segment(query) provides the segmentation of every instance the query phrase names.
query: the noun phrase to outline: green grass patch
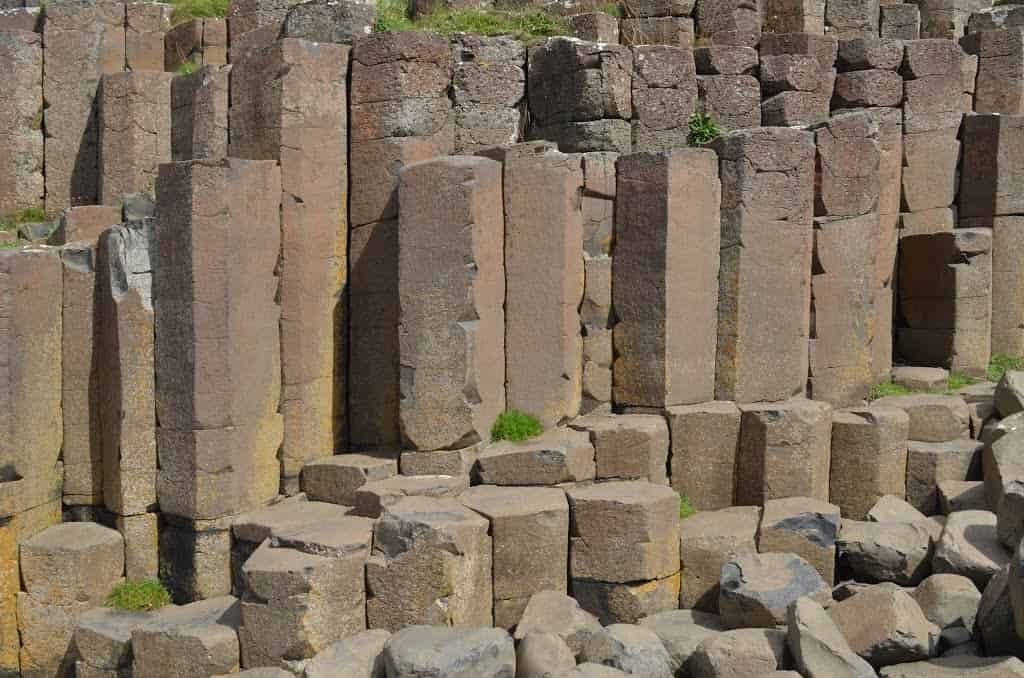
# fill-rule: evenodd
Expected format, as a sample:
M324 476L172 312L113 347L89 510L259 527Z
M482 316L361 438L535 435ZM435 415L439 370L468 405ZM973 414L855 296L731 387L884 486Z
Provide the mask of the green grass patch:
M954 372L949 375L947 388L948 392L953 392L970 385L978 383L978 379L972 377L964 374Z
M492 441L506 440L511 441L523 441L536 436L543 432L543 427L536 417L527 413L517 410L508 410L498 415L491 431Z
M193 74L197 70L197 66L194 62L190 61L186 61L178 66L175 72L178 75L185 76Z
M687 143L692 146L701 146L710 142L722 135L722 129L712 117L706 113L702 112L696 112L691 115L689 122L689 130L687 139Z
M0 220L0 231L13 231L17 230L17 226L22 224L42 222L46 221L46 215L43 208L29 208L8 215L4 218Z
M405 30L418 30L435 32L444 35L462 32L487 36L507 35L526 41L569 33L567 20L538 9L528 9L509 11L478 9L440 10L412 19L408 3L403 0L384 0L378 4L376 26L378 32Z
M229 0L170 0L173 6L172 17L172 23L177 24L198 18L222 18L227 16L229 5Z
M4 240L0 241L0 249L15 249L21 246L22 242L16 238L11 240Z
M869 400L876 400L887 396L906 395L911 393L910 389L901 384L896 383L891 381L879 383L872 387L869 396Z
M697 513L697 509L693 507L690 501L686 495L680 495L680 507L679 512L681 520L687 518Z
M1024 370L1024 357L1003 355L1002 354L992 356L989 364L987 376L989 381L997 383L1001 380L1005 372L1009 371Z
M171 604L170 594L161 582L155 579L144 579L146 580L124 582L116 586L106 601L106 606L117 609L136 611L143 611L154 610Z

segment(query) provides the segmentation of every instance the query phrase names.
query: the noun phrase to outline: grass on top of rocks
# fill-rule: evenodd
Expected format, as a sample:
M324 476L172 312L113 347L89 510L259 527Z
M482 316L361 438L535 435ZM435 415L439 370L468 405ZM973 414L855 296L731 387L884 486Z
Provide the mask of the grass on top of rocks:
M699 111L692 114L689 120L689 130L687 139L687 143L691 146L701 146L709 143L722 135L722 129L714 119L709 114Z
M504 440L516 442L523 441L534 437L543 432L544 428L537 418L527 413L512 409L499 414L491 430L491 437L494 442Z
M174 8L172 12L172 23L177 24L198 18L221 18L226 17L229 7L229 0L169 0Z
M681 520L687 518L697 513L697 509L692 505L688 497L684 494L680 496L680 508L679 512Z
M106 606L117 609L135 611L145 611L154 610L171 604L171 598L168 591L161 582L155 579L146 579L138 581L127 581L117 585L107 599Z
M1024 357L999 354L992 356L988 367L987 376L989 381L997 383L1001 380L1005 372L1009 371L1024 370Z
M565 19L536 8L510 11L504 11L472 8L456 10L440 9L428 14L412 18L409 3L402 0L384 0L377 5L377 32L404 30L418 30L434 32L445 35L463 32L487 36L507 35L526 41L568 34L568 26Z
M916 393L951 394L967 386L978 383L982 380L960 373L952 372L949 376L946 388L926 391L913 391L905 386L891 381L884 382L873 386L869 396L869 400L876 400L883 397ZM991 357L987 372L987 380L994 383L999 382L1005 372L1013 370L1024 370L1024 357L1012 356L998 354Z
M16 230L17 226L22 224L47 221L45 211L41 208L28 208L23 210L10 214L0 220L0 230Z

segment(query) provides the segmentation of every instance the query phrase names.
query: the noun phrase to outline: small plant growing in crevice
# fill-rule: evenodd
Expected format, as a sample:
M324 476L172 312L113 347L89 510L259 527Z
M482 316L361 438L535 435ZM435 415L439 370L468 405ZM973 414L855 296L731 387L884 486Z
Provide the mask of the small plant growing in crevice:
M960 373L953 372L949 374L947 389L948 392L953 392L970 385L978 383L978 380L970 376Z
M1006 371L1024 370L1024 357L997 354L992 356L988 367L987 376L989 381L999 383Z
M869 396L869 400L876 400L883 397L899 395L906 395L912 392L908 388L901 384L896 383L891 381L884 382L874 385L871 389Z
M692 114L689 121L689 131L687 139L687 143L692 146L701 146L710 142L722 135L722 130L715 120L707 113L698 111Z
M191 75L197 70L197 65L192 61L185 61L176 68L175 74L184 76Z
M679 514L681 519L687 518L697 513L697 509L695 509L688 498L685 494L680 496L680 501Z
M155 579L143 579L145 580L123 582L117 585L105 601L107 607L123 610L138 611L154 610L171 604L170 594L161 582Z
M536 417L527 413L517 410L508 410L499 414L491 430L492 441L499 441L504 440L516 442L526 440L536 436L543 432L543 427Z
M197 18L222 18L227 16L229 5L229 0L171 0L173 7L171 22L176 25Z

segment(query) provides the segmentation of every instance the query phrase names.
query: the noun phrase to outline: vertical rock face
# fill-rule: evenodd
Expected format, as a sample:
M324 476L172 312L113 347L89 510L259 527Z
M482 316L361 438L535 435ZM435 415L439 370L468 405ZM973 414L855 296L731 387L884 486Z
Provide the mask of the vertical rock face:
M41 36L37 33L18 30L2 30L0 34L0 60L8 85L0 95L0 143L7 151L0 156L0 215L42 206L43 201L43 135L41 127L43 103L42 97L43 55Z
M154 367L154 330L151 257L155 232L154 220L150 218L114 227L103 236L100 245L101 264L99 274L100 342L103 367L101 374L103 399L100 405L104 501L107 508L120 515L140 514L156 503L156 482L157 464Z
M522 126L525 91L525 48L521 42L504 36L488 37L457 33L453 38L452 48L454 69L453 90L455 125L455 152L468 153L487 147L514 143L519 140Z
M171 161L171 73L140 71L105 75L102 81L99 109L100 173L100 201L106 204L117 204L124 194L153 191L158 164Z
M400 183L399 252L398 278L400 307L399 352L401 367L401 430L407 446L422 450L457 449L486 439L497 415L505 409L505 345L504 328L505 268L502 256L503 236L501 166L491 159L458 156L414 164L402 171ZM537 349L533 357L549 354L544 348Z
M734 132L714 143L719 155L722 181L722 212L721 269L719 279L718 342L716 366L716 398L746 402L781 400L804 391L808 361L807 344L809 325L814 167L813 134L795 129L766 128Z
M993 310L991 348L993 354L1014 355L1024 354L1024 217L1018 216L994 217L992 224L992 306Z
M613 370L613 397L618 405L657 407L696 403L713 400L716 332L718 308L715 289L719 270L719 220L721 192L715 153L705 148L658 154L637 154L620 158L617 198L616 247L613 262L613 304L618 321L614 329L616 357Z
M908 3L900 3L892 5L880 5L879 36L884 39L909 40L916 40L920 38L921 19L920 9L917 5Z
M984 228L962 228L950 233L923 234L903 238L900 243L901 253L899 265L899 301L904 324L897 332L897 350L914 364L939 366L978 377L985 375L990 356L990 320L992 313L992 230Z
M1024 114L1024 29L1018 26L973 33L964 38L962 44L965 52L979 57L974 104L974 110L979 113Z
M737 0L712 0L698 3L695 14L698 36L714 44L748 46L753 47L757 45L761 34L761 2L741 2Z
M963 156L960 177L959 218L986 218L1024 213L1024 115L977 114L965 116L962 134Z
M41 505L60 495L60 467L58 460L62 444L61 372L62 296L62 269L57 249L30 249L0 251L0 315L5 319L0 328L0 353L3 357L0 373L0 499L0 515L9 516Z
M233 156L281 162L281 245L280 276L282 397L281 410L284 420L284 442L281 453L282 477L296 486L304 462L329 456L346 441L345 420L346 327L344 290L347 283L347 197L348 175L347 79L349 47L286 38L233 64L230 152Z
M190 75L174 77L171 84L172 156L175 161L227 156L228 150L228 111L230 66L207 65Z
M239 512L267 500L277 493L279 476L276 455L282 439L281 417L277 412L280 395L280 355L277 263L280 246L280 172L273 161L228 160L164 164L157 185L158 221L156 231L156 250L161 266L154 271L156 400L159 463L158 492L162 511L187 518L216 518Z
M804 33L820 35L824 33L825 11L826 3L822 0L764 0L765 14L765 25L774 33Z
M854 520L866 520L871 509L881 497L889 495L901 498L905 495L905 485L909 418L904 411L890 407L875 407L870 409L860 408L838 411L833 414L831 441L830 501L839 506L844 517Z
M534 142L513 147L504 153L504 199L505 215L504 256L507 282L505 332L507 395L509 407L532 413L548 426L577 415L581 401L582 340L578 313L584 290L583 222L579 196L584 183L580 156L562 154L549 142Z
M794 399L783 403L742 406L741 435L735 503L743 505L753 504L762 505L766 500L803 496L827 501L829 493L831 408L827 404L815 401Z
M126 21L125 26L126 36L126 64L130 71L164 71L164 47L165 35L170 27L173 5L159 2L128 2L126 6Z
M733 402L715 401L696 405L672 407L665 410L670 429L671 451L671 481L673 489L689 499L693 507L701 511L723 509L733 505L736 460L740 433L740 411Z
M761 104L759 124L767 126L804 126L827 122L836 79L835 65L837 53L837 39L832 35L815 35L799 33L765 33L760 46L762 88L765 99Z
M46 209L51 215L70 205L95 204L99 198L98 131L95 104L101 77L105 74L122 72L125 66L125 4L108 1L68 0L49 7L43 24L44 54L43 95L48 103L44 116L45 127L48 131L45 141Z
M633 125L633 150L655 152L685 146L689 130L688 122L697 105L697 80L693 53L690 47L672 47L665 45L645 45L634 48L634 70L632 86Z
M93 242L81 241L64 246L60 253L63 274L62 317L62 397L63 443L62 457L65 471L64 502L68 504L102 504L102 457L99 414L100 397L99 384L99 347L94 345L94 320L96 277L96 248Z

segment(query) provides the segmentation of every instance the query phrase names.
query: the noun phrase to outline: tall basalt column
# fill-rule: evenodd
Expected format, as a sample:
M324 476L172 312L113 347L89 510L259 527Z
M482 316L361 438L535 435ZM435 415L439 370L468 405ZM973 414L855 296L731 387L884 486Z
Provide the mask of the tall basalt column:
M553 425L579 414L582 390L582 339L578 312L584 291L583 222L580 199L584 179L580 156L563 154L550 142L533 142L512 147L504 153L504 254L507 276L505 340L508 406L535 414L546 425Z
M171 161L171 86L172 74L149 71L116 73L103 77L99 109L100 173L100 201L105 204L118 204L124 194L153 191L158 164Z
M486 158L453 156L411 165L402 171L400 181L399 254L398 272L400 308L399 345L402 376L400 412L403 438L407 447L424 450L459 449L486 439L497 415L505 409L505 263L503 259L503 234L501 165Z
M171 85L171 142L172 156L175 161L222 157L228 155L228 115L230 66L206 65L190 75L175 77Z
M54 215L67 206L95 204L99 196L99 148L96 103L101 76L121 72L125 69L125 4L105 0L65 0L48 6L43 24L44 60L43 93L46 104L44 123L46 131L45 144L46 212Z
M157 489L162 512L189 519L214 519L241 512L266 502L277 494L279 485L277 454L282 438L282 422L278 410L281 388L278 284L277 270L280 248L280 172L275 162L224 159L163 164L157 183L156 255L160 264L154 272L156 397L158 458Z
M719 268L721 187L716 153L706 149L684 149L659 154L639 153L618 158L616 242L612 263L615 361L613 367L613 398L616 405L659 408L714 400L715 360L718 314L717 293Z
M721 249L719 284L718 341L716 364L716 398L741 402L776 401L804 393L808 364L808 351L815 148L813 133L781 127L736 131L716 141L722 182Z
M284 422L284 443L280 454L282 476L286 492L298 491L299 473L306 462L333 455L346 441L345 419L346 351L345 287L347 283L348 131L346 86L349 48L343 45L318 43L286 38L233 63L230 155L236 157L281 161L281 248L280 275L282 395L281 412Z
M41 36L37 33L18 30L0 30L0 66L4 71L7 84L0 94L0 217L21 210L42 207L44 197L43 168L42 98L43 54Z

